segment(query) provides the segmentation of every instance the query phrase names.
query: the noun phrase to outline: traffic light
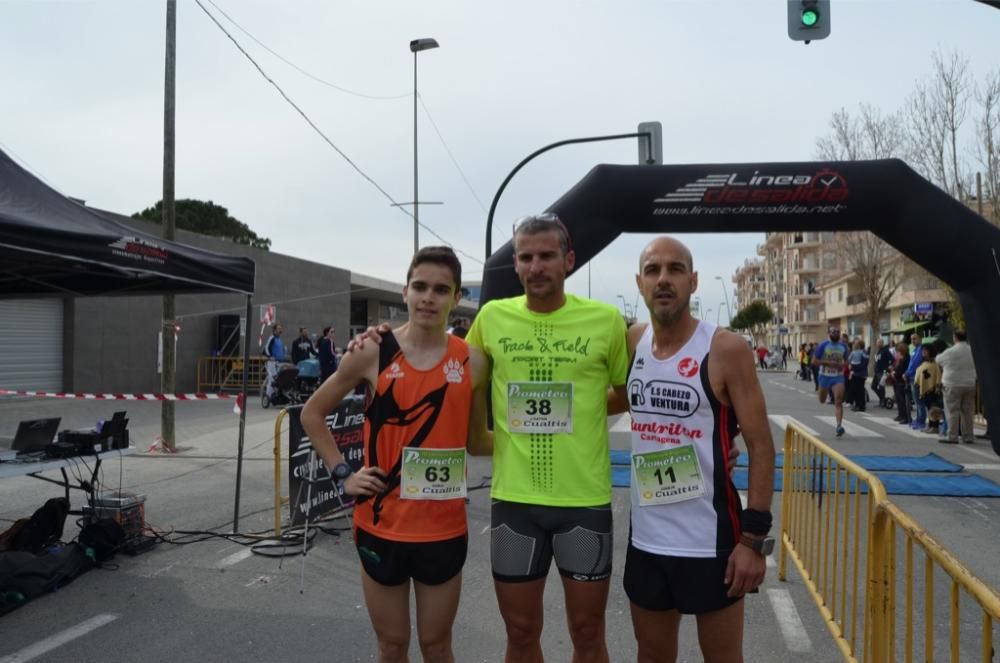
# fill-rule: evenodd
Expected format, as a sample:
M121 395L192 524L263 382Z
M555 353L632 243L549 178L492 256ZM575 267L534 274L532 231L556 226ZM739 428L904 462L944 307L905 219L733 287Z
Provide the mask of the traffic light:
M830 0L788 0L788 34L791 39L808 43L813 40L823 39L829 36L831 27L830 12Z

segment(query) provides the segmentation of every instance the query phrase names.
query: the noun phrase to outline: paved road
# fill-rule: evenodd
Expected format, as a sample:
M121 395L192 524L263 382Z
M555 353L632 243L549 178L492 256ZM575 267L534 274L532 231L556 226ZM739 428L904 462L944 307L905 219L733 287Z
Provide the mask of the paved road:
M325 533L318 536L308 554L272 559L220 538L190 545L160 546L140 556L116 558L116 568L94 570L58 592L0 618L0 661L175 661L183 658L224 662L247 657L264 660L297 660L312 656L341 661L373 661L373 642L362 603L356 555L347 536ZM105 485L147 494L147 521L162 529L227 531L232 525L237 421L228 402L179 403L178 408L179 445L188 449L177 456L137 455L106 467ZM817 404L808 384L795 381L790 373L761 373L776 443L780 447L782 427L788 416L801 421L844 452L917 455L932 451L962 464L975 463L981 475L1000 481L1000 462L985 443L971 447L944 447L929 436L913 436L890 425L891 413L849 416L860 427L834 441L831 407ZM761 593L747 598L746 660L841 660L810 596L796 576L781 584L771 566ZM496 661L502 659L503 627L496 606L489 573L488 534L489 502L486 490L469 495L470 549L455 636L458 661ZM1000 501L945 498L898 498L898 502L992 586L1000 586L1000 575L995 564L995 523L1000 515ZM273 519L273 411L249 411L241 511L241 531L266 531ZM634 661L635 650L621 578L627 529L628 491L615 489L616 565L608 611L608 639L613 661ZM18 418L59 413L67 426L82 426L110 415L114 405L90 402L0 400L0 428L13 428ZM0 483L0 525L29 513L55 492L53 487L28 477ZM551 573L547 590L544 648L551 661L568 659L564 610L557 576ZM128 403L133 439L141 451L152 443L158 427L159 408L157 404ZM680 661L699 661L693 620L684 620ZM612 426L612 447L627 448L626 420ZM469 477L489 475L489 462L475 458ZM343 519L325 525L329 529L346 526Z

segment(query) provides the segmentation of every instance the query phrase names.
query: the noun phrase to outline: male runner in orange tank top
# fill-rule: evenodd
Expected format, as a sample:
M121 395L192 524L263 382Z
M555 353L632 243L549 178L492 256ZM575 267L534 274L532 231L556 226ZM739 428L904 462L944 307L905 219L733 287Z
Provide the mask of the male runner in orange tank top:
M474 389L483 387L487 370L485 357L457 337L446 333L447 322L460 297L461 265L448 247L424 247L413 257L403 292L410 321L384 337L383 344L369 344L346 354L339 368L306 403L300 419L317 452L348 495L358 497L354 513L354 533L362 568L362 585L371 622L376 632L380 662L408 661L410 627L409 598L411 579L416 598L418 641L424 661L452 663L451 631L458 607L467 543L465 503L465 452L489 454L492 446L477 448L472 438L487 443L483 408L470 416ZM326 415L360 383L365 383L371 399L366 411L364 468L352 474L325 423ZM470 437L470 421L479 434Z

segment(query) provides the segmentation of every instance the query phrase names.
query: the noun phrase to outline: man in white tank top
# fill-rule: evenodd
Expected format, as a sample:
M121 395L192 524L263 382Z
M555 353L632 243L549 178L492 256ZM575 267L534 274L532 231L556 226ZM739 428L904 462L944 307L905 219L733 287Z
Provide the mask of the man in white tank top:
M675 662L681 615L696 614L700 645L705 662L742 660L743 594L755 590L765 577L765 557L773 546L770 531L775 451L752 353L742 337L690 316L690 297L698 286L690 250L677 240L663 236L650 242L641 253L637 282L653 323L633 325L627 342L633 358L628 381L627 404L610 397L609 413L632 411L632 522L624 579L638 645L638 660L646 662ZM725 466L735 435L742 435L750 457L748 507L744 511Z

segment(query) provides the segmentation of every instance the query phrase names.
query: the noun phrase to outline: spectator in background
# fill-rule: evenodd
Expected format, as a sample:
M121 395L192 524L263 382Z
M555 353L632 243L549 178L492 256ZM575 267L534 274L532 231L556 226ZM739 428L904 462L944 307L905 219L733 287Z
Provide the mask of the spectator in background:
M875 347L875 360L871 385L872 391L878 396L880 407L886 407L887 402L886 395L886 388L883 382L883 378L893 365L893 357L889 348L885 345L884 341L881 337L876 340Z
M268 360L265 365L265 369L268 377L265 387L265 392L269 399L273 394L273 381L277 373L277 368L279 364L285 361L285 348L281 337L283 329L279 322L272 325L272 333L262 349L262 353Z
M908 368L910 359L908 347L904 341L899 341L896 346L896 356L891 371L891 375L898 415L895 420L901 424L909 425L911 421L911 415L910 408L911 400L905 374Z
M316 357L317 355L316 349L306 327L299 327L299 335L292 344L292 363L297 364L301 361Z
M943 385L945 414L948 425L948 437L937 440L942 443L957 444L960 436L962 441L968 444L974 443L973 417L975 404L975 388L977 377L970 346L966 341L967 337L964 330L954 330L955 344L937 356L937 362L943 371L942 380Z
M465 338L472 323L466 318L459 317L452 320L452 325L448 332L453 335L463 339Z
M325 381L329 377L336 371L339 363L338 359L337 348L335 342L335 328L331 326L323 328L323 334L318 343L318 354L320 365L321 381Z
M800 366L800 378L805 381L810 381L810 373L809 366L810 358L806 343L802 343L799 348L799 353L798 358Z
M869 355L865 352L862 340L856 340L848 359L849 369L849 375L848 388L851 394L852 410L858 412L864 412L866 408L866 400L865 383L868 371Z
M921 345L922 361L916 370L915 381L920 399L927 414L927 426L921 430L926 433L938 433L941 420L941 373L940 366L935 362L936 351L932 345Z
M808 346L808 359L810 363L810 367L812 374L812 379L814 383L814 391L818 391L819 387L818 385L819 367L820 366L812 364L812 360L815 352L815 343L810 342Z
M790 352L790 348L788 346L780 345L781 359L781 369L787 369L787 358Z
M766 359L768 352L767 348L762 344L757 348L756 353L758 357L759 369L766 369Z
M922 347L919 343L920 339L918 335L914 334L911 338L915 338L917 342L915 349L911 350L909 365L905 373L907 384L909 387L911 398L914 408L914 418L911 424L912 429L921 430L926 427L927 415L926 408L920 396L919 388L917 382L917 369L923 361Z

